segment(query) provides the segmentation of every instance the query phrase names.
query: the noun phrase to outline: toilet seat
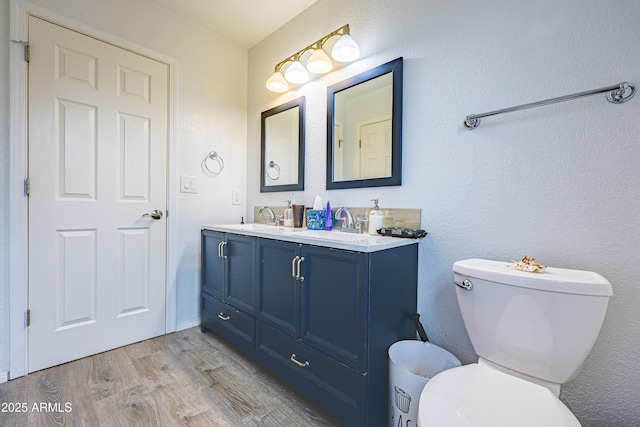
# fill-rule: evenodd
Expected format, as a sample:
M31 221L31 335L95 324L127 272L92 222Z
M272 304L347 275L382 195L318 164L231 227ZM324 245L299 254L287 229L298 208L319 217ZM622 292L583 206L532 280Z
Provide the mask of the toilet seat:
M418 418L420 427L510 427L514 426L523 427L580 427L580 423L567 407L547 388L476 363L447 370L437 375L427 383L420 397Z

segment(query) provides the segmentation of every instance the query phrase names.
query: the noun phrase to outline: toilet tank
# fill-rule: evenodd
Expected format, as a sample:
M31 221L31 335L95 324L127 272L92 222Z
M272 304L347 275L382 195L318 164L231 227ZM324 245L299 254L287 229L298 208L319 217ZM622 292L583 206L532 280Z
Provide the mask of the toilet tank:
M612 294L611 284L599 274L589 271L549 268L540 273L523 272L509 267L507 262L471 259L456 262L453 267L455 284L461 285L466 278L473 286L468 290L456 285L456 294L464 322L475 351L482 358L508 369L553 383L564 384L575 377L591 349L600 331L605 315L609 298Z

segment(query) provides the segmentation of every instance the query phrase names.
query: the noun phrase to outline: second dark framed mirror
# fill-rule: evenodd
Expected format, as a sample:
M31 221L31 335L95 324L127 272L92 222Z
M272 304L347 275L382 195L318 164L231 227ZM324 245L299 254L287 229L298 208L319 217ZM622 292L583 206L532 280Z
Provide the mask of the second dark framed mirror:
M304 189L304 150L305 136L304 132L305 98L301 97L261 113L261 175L260 192L296 191Z
M402 104L403 58L400 57L328 88L327 105L327 166L326 189L354 188L401 185L402 147Z

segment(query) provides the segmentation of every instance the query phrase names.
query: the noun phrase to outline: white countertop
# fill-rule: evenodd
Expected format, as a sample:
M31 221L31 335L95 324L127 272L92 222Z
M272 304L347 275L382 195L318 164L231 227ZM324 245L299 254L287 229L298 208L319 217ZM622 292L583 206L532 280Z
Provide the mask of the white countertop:
M203 225L201 229L266 238L325 247L369 253L418 243L418 239L412 239L381 236L374 236L367 234L348 233L337 230L330 231L318 230L309 230L305 228L297 228L277 226L269 226L262 224L218 224L214 225Z

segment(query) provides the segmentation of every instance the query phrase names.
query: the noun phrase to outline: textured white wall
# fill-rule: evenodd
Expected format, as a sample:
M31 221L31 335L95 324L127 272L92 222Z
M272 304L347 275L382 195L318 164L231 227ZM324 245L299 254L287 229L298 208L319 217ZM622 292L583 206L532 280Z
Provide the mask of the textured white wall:
M637 260L640 225L640 200L637 188L640 183L640 96L623 105L609 104L602 95L487 119L474 132L462 128L464 116L629 81L640 84L640 8L635 0L541 0L537 2L437 0L349 0L321 0L249 51L247 205L283 205L288 193L259 193L260 112L302 95L306 95L306 190L297 195L297 201L310 204L317 193L334 206L368 206L369 198L379 198L381 206L422 208L422 227L431 233L420 243L418 307L430 338L468 362L476 360L455 301L451 269L453 261L474 257L508 260L530 254L550 266L595 270L610 279L615 291L600 335L578 378L564 387L562 397L586 427L638 425L640 402L637 398L640 338L640 264ZM400 56L405 58L403 183L402 187L325 191L326 86ZM272 94L263 86L277 62L345 23L351 23L351 32L362 48L361 60L283 95Z
M198 301L199 287L199 232L201 224L219 222L238 222L245 211L244 200L241 206L231 206L231 188L244 189L246 178L246 103L247 53L245 49L152 5L144 0L36 0L32 3L79 22L177 59L176 97L177 175L169 178L179 183L179 174L197 177L199 188L199 194L177 194L177 211L169 214L177 216L176 239L173 249L177 265L177 325L179 329L195 324L199 319ZM8 229L7 206L8 154L8 74L9 0L0 0L0 176L0 285L0 372L6 371L8 366L8 293L7 262L8 250L6 246ZM213 149L223 157L226 165L222 174L214 178L208 176L202 171L201 161Z

